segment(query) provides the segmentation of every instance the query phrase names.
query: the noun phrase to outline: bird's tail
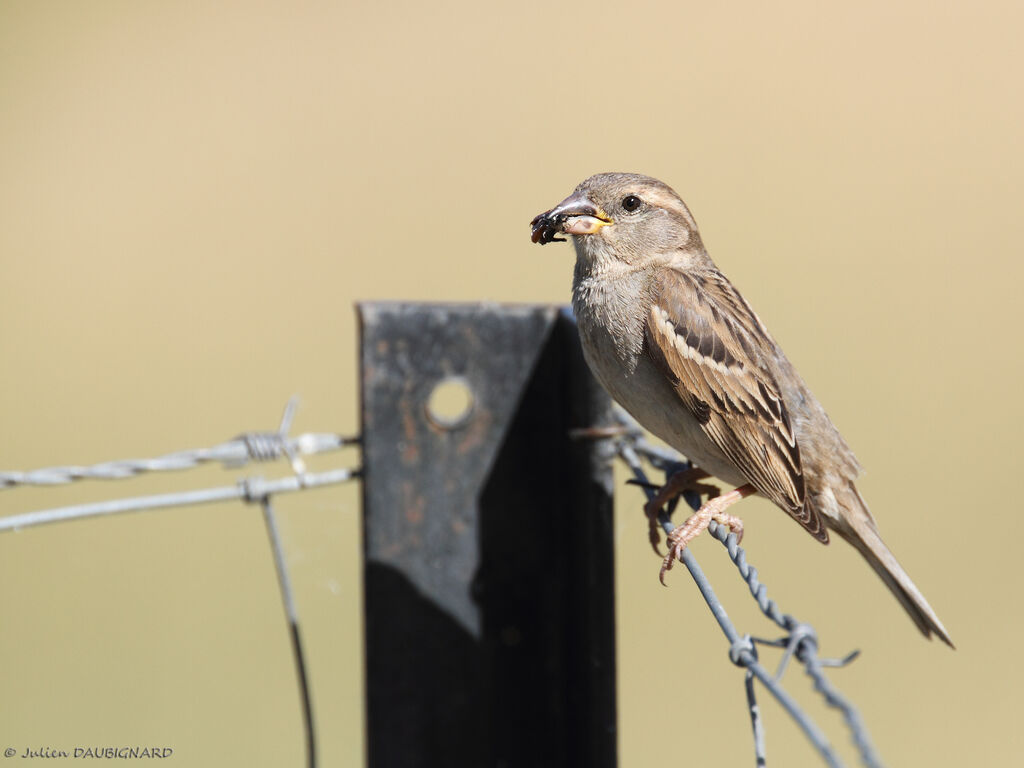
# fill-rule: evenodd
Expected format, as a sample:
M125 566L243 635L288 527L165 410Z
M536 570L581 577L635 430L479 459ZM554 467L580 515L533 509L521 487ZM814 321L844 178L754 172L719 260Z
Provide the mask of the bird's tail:
M850 492L839 502L847 507L850 514L842 515L842 521L834 530L859 551L898 600L924 635L930 638L933 633L951 647L955 647L941 621L922 594L881 539L866 504L855 487L850 483Z

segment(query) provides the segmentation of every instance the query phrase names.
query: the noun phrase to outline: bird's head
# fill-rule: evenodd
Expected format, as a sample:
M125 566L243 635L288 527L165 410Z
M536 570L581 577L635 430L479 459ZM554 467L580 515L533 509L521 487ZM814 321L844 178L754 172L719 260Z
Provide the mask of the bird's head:
M696 224L685 204L672 188L656 179L638 174L618 173L606 173L593 176L578 185L572 194L552 209L535 217L531 223L533 242L542 244L563 239L556 236L563 233L571 235L581 260L608 256L631 264L676 250L703 250Z

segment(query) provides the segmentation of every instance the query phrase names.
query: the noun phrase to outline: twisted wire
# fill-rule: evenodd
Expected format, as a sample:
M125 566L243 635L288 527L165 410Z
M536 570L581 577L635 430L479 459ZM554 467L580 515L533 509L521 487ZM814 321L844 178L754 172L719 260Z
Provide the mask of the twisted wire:
M290 438L276 432L250 432L213 447L180 451L153 458L131 459L104 462L88 466L59 466L27 471L0 471L0 490L21 486L50 486L90 479L114 480L127 478L149 472L178 471L195 467L205 463L218 462L229 468L238 468L252 461L263 462L277 460L283 456L316 454L334 451L359 442L359 438L329 433L309 433Z
M737 543L735 535L731 534L727 526L723 526L712 520L708 527L708 532L725 546L730 558L747 584L752 595L763 614L784 630L788 632L792 631L797 623L795 619L787 614L783 614L775 601L767 597L767 587L760 582L757 569L747 562L745 550Z
M764 725L754 692L753 679L760 681L798 724L828 766L841 766L840 761L821 730L782 687L780 681L790 658L797 658L812 681L815 692L821 694L828 706L839 710L863 764L872 768L880 768L881 762L872 744L866 728L856 709L826 677L823 668L846 665L856 657L857 651L840 660L819 660L817 634L812 626L782 612L777 603L767 595L767 587L760 581L757 569L748 563L745 552L727 527L712 521L708 528L713 537L723 544L762 613L787 633L782 639L769 641L739 635L688 548L684 549L679 558L690 572L710 609L730 643L729 658L735 664L745 669L745 688L754 736L756 765L765 766ZM668 474L688 464L675 454L649 443L629 430L618 439L618 452L650 500L655 493L641 465L640 456ZM785 648L779 668L773 677L760 662L755 643ZM663 512L657 517L666 534L675 528L668 516ZM690 496L686 499L695 510L699 505L699 499Z

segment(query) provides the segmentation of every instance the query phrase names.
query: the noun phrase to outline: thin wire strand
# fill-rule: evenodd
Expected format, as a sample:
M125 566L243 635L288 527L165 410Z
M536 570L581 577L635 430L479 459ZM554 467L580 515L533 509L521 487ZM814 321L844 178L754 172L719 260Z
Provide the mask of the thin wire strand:
M766 756L766 743L764 726L756 696L753 673L748 668L744 676L744 685L748 706L751 717L755 749L755 765L759 768L763 768L767 765Z
M297 611L283 545L279 532L270 496L266 495L259 500L263 511L264 520L273 555L284 608L289 627L293 655L302 707L308 766L314 768L317 763L316 742L311 698Z
M89 517L232 500L250 500L273 494L286 493L347 482L360 476L360 469L341 468L320 473L269 480L258 477L243 478L235 485L199 490L111 500L42 510L0 518L0 532L22 529L40 525Z

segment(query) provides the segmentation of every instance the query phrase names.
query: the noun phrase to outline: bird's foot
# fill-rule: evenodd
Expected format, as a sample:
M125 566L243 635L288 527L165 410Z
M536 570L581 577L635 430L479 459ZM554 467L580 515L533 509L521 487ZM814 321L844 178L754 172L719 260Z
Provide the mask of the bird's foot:
M729 506L756 491L751 485L745 485L718 497L712 498L682 524L669 533L666 538L669 550L663 561L659 577L663 586L666 572L670 570L690 542L706 530L712 520L729 527L730 531L737 535L737 541L741 541L743 534L743 524L740 518L725 511Z
M645 506L645 510L649 523L649 540L655 553L661 556L659 548L660 541L658 517L663 507L684 492L688 490L707 495L709 500L719 496L720 490L717 486L696 482L709 476L707 472L695 467L674 472L666 481L655 496Z

